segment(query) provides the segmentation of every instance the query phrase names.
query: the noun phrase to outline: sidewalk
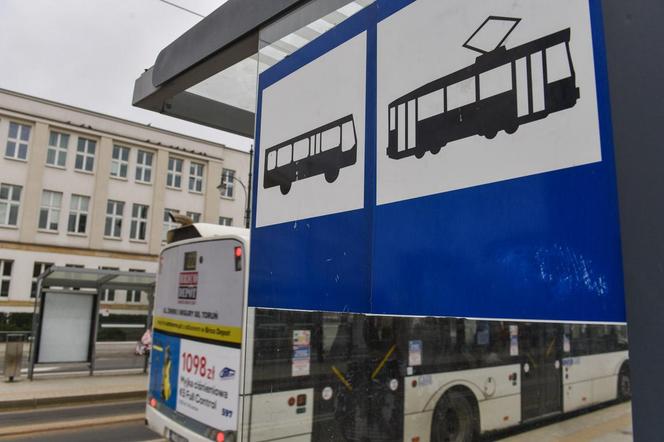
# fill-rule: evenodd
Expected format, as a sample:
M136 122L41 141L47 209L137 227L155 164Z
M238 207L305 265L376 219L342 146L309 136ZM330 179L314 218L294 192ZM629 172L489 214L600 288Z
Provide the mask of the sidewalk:
M144 398L147 392L148 378L146 374L120 374L100 373L93 376L84 375L54 376L36 376L34 381L30 381L23 375L20 380L13 382L0 382L0 411L22 408L31 408L49 405L60 405L87 402L122 399L137 399Z

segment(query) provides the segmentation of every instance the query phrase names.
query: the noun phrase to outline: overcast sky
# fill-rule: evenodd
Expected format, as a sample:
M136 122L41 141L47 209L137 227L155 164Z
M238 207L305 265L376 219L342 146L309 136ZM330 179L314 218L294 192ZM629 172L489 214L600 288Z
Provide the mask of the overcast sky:
M218 142L248 150L251 140L131 106L134 82L144 70L154 64L158 52L202 19L158 0L0 0L0 87L91 110ZM206 16L222 4L226 0L168 0Z

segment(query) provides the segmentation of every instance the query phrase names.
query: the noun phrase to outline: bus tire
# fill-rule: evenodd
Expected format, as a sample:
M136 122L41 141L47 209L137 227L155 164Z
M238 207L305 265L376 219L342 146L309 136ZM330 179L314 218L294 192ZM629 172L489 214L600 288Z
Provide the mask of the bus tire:
M484 136L488 139L490 140L495 138L497 135L497 130L493 129L489 129L485 131Z
M416 150L415 154L414 154L417 159L421 159L425 154L425 150Z
M290 183L285 183L280 185L280 190L282 194L283 195L284 195L288 194L291 188L291 184L293 183L288 182Z
M622 401L631 399L631 385L630 370L628 365L624 364L621 368L618 378L618 399Z
M439 153L442 148L442 146L436 146L429 149L432 154L435 155Z
M431 442L471 442L477 440L479 432L479 426L477 408L477 404L471 392L460 390L451 390L444 395L439 401L434 411L432 423L431 436Z

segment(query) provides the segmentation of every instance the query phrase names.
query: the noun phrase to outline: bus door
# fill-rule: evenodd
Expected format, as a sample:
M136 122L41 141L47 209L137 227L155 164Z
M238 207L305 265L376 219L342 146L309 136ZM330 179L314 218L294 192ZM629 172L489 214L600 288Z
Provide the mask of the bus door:
M560 336L559 327L554 324L533 323L520 325L519 330L520 353L522 357L521 366L521 414L524 421L549 414L562 411L562 384L560 354Z

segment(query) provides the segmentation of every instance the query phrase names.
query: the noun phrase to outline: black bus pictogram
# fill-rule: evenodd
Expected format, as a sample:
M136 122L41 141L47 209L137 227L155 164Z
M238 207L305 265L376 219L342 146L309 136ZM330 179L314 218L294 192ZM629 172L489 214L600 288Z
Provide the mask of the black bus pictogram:
M337 178L341 169L355 164L357 159L357 140L353 116L351 114L269 148L265 152L265 161L263 187L268 188L279 186L282 194L286 195L289 191L293 182L322 174L328 183L334 182Z
M570 50L571 28L565 29L507 50L503 43L521 19L491 16L473 33L463 46L481 53L473 64L422 86L395 100L388 107L388 157L398 159L413 155L420 159L426 151L436 154L449 142L477 135L492 139L503 129L507 134L515 133L520 125L545 118L552 113L573 107L580 96ZM488 23L500 23L507 31L494 49L484 50L470 43Z

